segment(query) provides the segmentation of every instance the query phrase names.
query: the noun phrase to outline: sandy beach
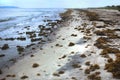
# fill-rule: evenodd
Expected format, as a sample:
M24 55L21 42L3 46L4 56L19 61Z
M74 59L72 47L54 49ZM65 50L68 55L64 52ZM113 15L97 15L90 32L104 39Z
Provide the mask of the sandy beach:
M41 44L34 45L35 50L32 51L31 48L27 48L23 53L27 53L32 52L29 54L24 56L16 62L11 66L7 68L2 69L1 72L0 76L0 80L120 80L113 77L112 73L107 71L108 69L105 70L105 66L108 62L109 59L115 60L117 56L115 55L120 52L120 42L119 38L120 34L119 30L120 30L119 25L120 27L120 13L116 10L93 9L87 9L87 11L93 12L99 15L99 20L93 19L95 20L90 20L90 17L88 16L86 11L77 9L73 9L71 10L67 10L70 12L64 20L65 14L63 16L63 22L57 25L59 27L57 30L50 34L50 38L53 40L45 44L40 48L38 46ZM104 43L104 45L111 46L113 47L111 48L115 48L119 51L113 51L109 54L101 55L101 53L103 50L102 46L104 47L102 44L99 46L97 42L99 42L98 40L100 37L104 37L102 33L104 33L99 31L100 30L106 30L111 28L111 32L116 29L115 33L117 36L112 35L107 35L107 37L110 37L107 42L105 42L106 38L103 40L103 38L100 41ZM106 36L106 34L105 33L105 38ZM113 53L117 53L115 54L113 54Z

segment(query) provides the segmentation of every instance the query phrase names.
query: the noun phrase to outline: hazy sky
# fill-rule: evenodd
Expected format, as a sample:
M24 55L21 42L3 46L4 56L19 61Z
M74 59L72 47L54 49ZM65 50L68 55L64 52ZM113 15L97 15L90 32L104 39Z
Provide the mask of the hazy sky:
M16 6L24 8L79 8L94 7L98 7L110 5L120 5L120 0L0 0L0 5L3 6Z

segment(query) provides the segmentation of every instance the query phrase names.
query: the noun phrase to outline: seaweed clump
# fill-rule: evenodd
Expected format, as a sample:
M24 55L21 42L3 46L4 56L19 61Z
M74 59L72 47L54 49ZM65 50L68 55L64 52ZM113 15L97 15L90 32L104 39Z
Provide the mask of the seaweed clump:
M101 68L100 67L98 64L93 64L95 65L91 65L90 68L91 71L94 71Z
M100 67L98 64L93 64L95 65L90 65L90 67L86 69L85 69L84 73L86 74L90 74L91 71L94 71L101 68Z
M4 50L8 49L9 47L9 45L8 44L4 44L1 49Z
M20 55L24 50L25 49L21 46L17 46L17 49Z
M105 55L111 53L120 53L120 50L116 48L108 48L110 47L103 49L103 52L102 50L101 55Z
M85 54L81 54L80 57L85 58L87 56Z
M119 36L116 34L115 33L116 30L112 29L114 30L110 29L105 29L107 30L98 30L94 32L96 35L101 36L106 36L110 39L119 39L120 37L120 36Z
M70 42L68 46L74 46L75 44L76 43Z
M31 66L34 68L40 67L39 66L39 64L35 63Z
M95 73L88 75L87 79L88 78L90 80L101 80L101 78L99 74L101 73L99 72L95 72Z
M102 49L107 48L107 44L106 46L107 42L109 42L107 38L103 37L101 37L97 39L95 44L94 44L97 48Z
M73 10L69 9L65 12L60 14L61 18L64 20L65 20L69 19L72 12L72 11Z
M20 78L22 79L27 79L29 77L25 75Z
M82 66L80 64L76 63L72 64L72 67L75 68L80 68Z
M105 65L105 70L108 70L106 71L111 72L114 78L120 79L120 54L118 54L120 53L116 54L116 59L115 60L110 62Z
M91 21L98 21L99 19L99 15L95 12L91 12L87 10L81 10L86 13L86 15L89 19Z

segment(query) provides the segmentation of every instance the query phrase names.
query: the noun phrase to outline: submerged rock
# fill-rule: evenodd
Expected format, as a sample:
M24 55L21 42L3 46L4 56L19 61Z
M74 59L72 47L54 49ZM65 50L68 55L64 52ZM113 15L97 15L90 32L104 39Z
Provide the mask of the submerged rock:
M4 50L8 49L9 47L9 45L8 44L4 44L1 49Z
M24 51L24 48L21 46L17 46L17 51L18 49L19 54L22 54L20 53Z
M24 37L18 37L17 40L22 40L22 41L27 39Z
M31 39L31 42L39 41L43 39L41 38L33 38L35 39Z
M6 55L4 54L0 54L0 57L4 57Z
M16 39L14 38L5 38L5 40L11 40L12 41Z

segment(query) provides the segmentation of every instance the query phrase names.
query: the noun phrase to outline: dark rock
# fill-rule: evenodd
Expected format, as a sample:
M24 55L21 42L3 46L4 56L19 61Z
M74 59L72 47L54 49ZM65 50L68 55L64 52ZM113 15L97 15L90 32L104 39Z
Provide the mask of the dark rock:
M6 55L4 54L0 54L0 57L4 57Z
M5 50L9 48L9 45L8 44L4 44L2 48L0 49Z
M0 68L0 74L2 74L2 70Z

